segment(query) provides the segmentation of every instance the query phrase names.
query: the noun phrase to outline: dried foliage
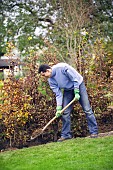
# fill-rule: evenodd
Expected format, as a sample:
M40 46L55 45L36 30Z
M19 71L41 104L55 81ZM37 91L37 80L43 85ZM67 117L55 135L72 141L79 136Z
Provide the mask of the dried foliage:
M12 75L2 83L0 85L1 94L0 97L0 116L1 122L0 120L1 134L0 139L2 142L1 146L6 141L5 147L13 146L20 147L24 146L29 138L31 137L32 132L39 129L44 127L48 122L48 121L54 117L56 106L55 96L50 89L47 81L38 75L38 62L41 61L52 65L57 63L56 55L54 50L54 55L52 55L51 51L53 48L48 42L48 46L52 49L46 52L42 57L42 60L38 55L32 56L32 55L25 61L26 67L22 70L26 70L25 77L19 79L15 79ZM109 56L107 52L105 52L102 41L96 40L94 48L94 53L91 59L91 56L87 56L84 63L81 63L83 70L84 79L86 84L89 95L89 98L95 114L101 131L103 132L106 128L105 124L113 123L113 110L108 110L108 106L112 105L112 98L113 88L112 84L113 82L112 73L113 73L111 56ZM81 136L85 136L88 134L87 123L85 117L85 115L82 110L79 104L76 102L74 106L72 117L72 131L74 137ZM49 126L46 132L47 136L44 139L47 141L53 140L53 131L55 131L57 136L60 134L61 127L61 123L59 120L59 131L58 129L57 120Z
M18 140L23 140L23 143L26 139L25 131L23 131L25 127L24 127L26 123L28 120L29 116L31 116L30 111L31 113L32 106L30 103L31 99L30 95L25 94L25 93L23 90L23 80L21 79L17 80L12 77L11 77L5 81L4 80L4 84L2 92L2 102L0 105L0 111L2 115L2 118L5 128L3 132L3 134L6 138L10 139L10 146L12 146L12 141L13 143L17 143L20 141Z

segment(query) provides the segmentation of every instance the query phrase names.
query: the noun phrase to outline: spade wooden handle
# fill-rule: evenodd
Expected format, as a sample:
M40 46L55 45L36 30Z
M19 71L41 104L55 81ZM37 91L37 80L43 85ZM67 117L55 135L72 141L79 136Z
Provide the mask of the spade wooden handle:
M57 117L55 115L43 128L42 131L44 131ZM75 101L75 97L71 102L62 109L61 112L62 113Z

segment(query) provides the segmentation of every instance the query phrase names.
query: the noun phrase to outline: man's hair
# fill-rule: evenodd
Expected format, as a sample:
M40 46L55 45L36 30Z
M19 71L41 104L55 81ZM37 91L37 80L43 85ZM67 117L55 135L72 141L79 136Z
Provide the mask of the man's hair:
M46 64L43 64L39 66L39 68L38 73L45 72L47 71L45 70L52 68L50 66Z

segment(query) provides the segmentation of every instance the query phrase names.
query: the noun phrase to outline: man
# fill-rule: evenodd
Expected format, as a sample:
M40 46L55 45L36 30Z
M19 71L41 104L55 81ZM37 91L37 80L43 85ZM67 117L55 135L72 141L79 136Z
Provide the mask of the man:
M93 112L88 99L88 96L85 85L83 81L83 77L71 66L65 63L59 63L51 67L45 64L41 65L40 66L38 72L42 74L41 75L46 77L48 80L50 87L52 90L56 95L56 101L57 105L56 110L56 117L60 117L62 108L64 107L74 98L79 101L85 114L87 119L90 136L91 138L95 138L98 137L98 129L96 120ZM66 109L62 115L61 120L62 118L62 127L61 138L57 141L63 141L67 139L71 139L72 138L71 133L71 120L70 115L73 106L71 105ZM62 90L63 88L63 92L62 94Z

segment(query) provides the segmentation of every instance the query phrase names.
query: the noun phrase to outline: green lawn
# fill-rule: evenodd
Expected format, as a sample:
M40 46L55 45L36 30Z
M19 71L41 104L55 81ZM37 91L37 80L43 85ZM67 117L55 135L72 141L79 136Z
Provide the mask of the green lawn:
M61 143L56 142L54 143L50 143L43 145L27 148L22 149L18 150L8 151L0 153L0 170L113 170L113 136L111 137L107 137L94 139L86 138L78 138L65 141Z

